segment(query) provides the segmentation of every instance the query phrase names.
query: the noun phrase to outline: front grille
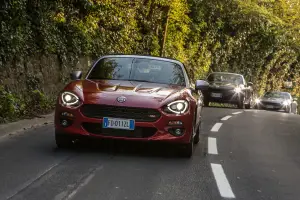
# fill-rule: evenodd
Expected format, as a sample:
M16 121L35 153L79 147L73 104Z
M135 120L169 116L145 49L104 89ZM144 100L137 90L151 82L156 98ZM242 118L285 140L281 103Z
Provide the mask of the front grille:
M157 110L153 109L142 108L122 107L118 106L98 105L85 104L81 109L82 114L87 117L100 119L104 117L124 118L125 119L133 119L137 122L152 122L156 121L161 117L161 113Z
M86 122L82 124L82 127L88 132L92 134L98 135L109 136L117 137L136 138L147 138L153 136L157 131L157 129L152 127L135 127L135 130L126 130L118 129L102 128L102 124L100 123L88 123Z
M276 106L274 107L279 107L282 105L280 103L272 102L261 102L262 104L266 106L267 105Z
M237 100L239 95L235 94L234 90L230 89L231 90L218 89L212 88L214 89L210 89L207 93L207 95L208 95L210 99L219 99L223 101L225 100L228 101L226 100L230 101L234 101ZM216 98L211 96L212 93L218 93L222 94L222 97L220 98Z

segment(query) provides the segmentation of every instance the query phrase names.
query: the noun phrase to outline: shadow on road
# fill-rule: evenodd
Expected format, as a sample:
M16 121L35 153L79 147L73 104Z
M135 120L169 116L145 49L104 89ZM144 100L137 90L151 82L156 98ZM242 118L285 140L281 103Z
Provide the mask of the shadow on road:
M93 154L102 154L114 156L122 156L145 157L171 158L184 158L179 155L181 148L176 145L170 143L148 142L131 141L117 140L112 140L106 139L104 140L93 140L77 141L71 148L65 149L59 149L54 146L54 152L59 153L65 153L70 152L68 153ZM194 146L194 155L202 156L206 155L205 150L206 141L205 138L207 136L201 136L200 143Z

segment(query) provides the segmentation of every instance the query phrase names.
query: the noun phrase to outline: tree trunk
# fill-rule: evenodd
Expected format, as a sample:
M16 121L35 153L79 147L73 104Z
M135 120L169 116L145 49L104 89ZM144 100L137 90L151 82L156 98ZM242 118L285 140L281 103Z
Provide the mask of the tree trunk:
M160 56L163 57L165 54L165 45L167 37L168 26L169 20L170 7L166 7L166 19L164 27L164 31L163 35L164 34L161 46Z

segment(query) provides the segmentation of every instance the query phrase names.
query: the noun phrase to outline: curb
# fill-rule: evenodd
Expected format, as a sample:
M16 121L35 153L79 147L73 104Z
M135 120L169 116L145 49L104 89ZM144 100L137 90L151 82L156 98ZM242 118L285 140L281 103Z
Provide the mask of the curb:
M44 115L42 115L41 118L37 118L29 119L22 120L6 124L4 124L0 125L0 139L9 135L16 134L14 133L22 132L26 130L38 127L45 125L50 124L54 122L54 112L50 113L52 114Z

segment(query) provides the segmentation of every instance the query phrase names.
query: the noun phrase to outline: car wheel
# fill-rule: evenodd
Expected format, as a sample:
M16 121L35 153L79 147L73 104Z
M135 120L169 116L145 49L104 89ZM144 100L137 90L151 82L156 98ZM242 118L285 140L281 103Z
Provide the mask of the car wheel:
M246 104L245 107L246 109L250 109L251 108L251 104L249 103L250 104Z
M204 105L205 107L209 107L210 102L208 101L210 100L204 100Z
M201 122L200 123L200 124L196 130L196 134L195 134L193 142L195 143L193 144L198 144L200 140L200 136Z
M55 139L57 147L60 148L69 148L73 145L73 141L69 136L58 134L56 132L55 137Z
M243 109L244 107L244 105L243 101L239 101L237 104L238 109Z
M188 144L184 144L183 149L181 151L181 156L187 158L188 158L192 157L194 148L194 141L193 136L191 140Z
M291 113L291 106L287 107L288 108L284 111L287 113Z

